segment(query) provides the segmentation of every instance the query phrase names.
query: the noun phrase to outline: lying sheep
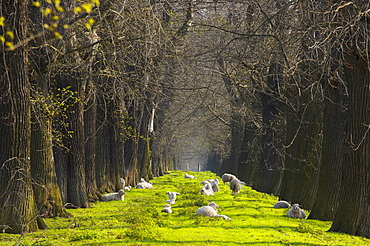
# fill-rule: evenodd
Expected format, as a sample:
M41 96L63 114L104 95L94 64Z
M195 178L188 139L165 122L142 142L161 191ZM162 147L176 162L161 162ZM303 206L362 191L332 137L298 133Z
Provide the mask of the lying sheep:
M181 193L167 191L166 194L167 194L169 198L170 199L165 201L170 204L175 204L175 202L178 194L179 196L180 194Z
M137 189L149 189L153 188L153 186L151 182L146 182L144 178L141 178L140 183L139 182L136 186Z
M228 216L224 215L219 215L217 214L217 210L219 206L214 202L210 202L208 205L209 206L204 206L198 209L196 212L197 215L200 215L208 217L222 217L223 219L230 220L230 218Z
M213 195L214 195L214 192L212 188L212 184L207 180L206 181L202 181L201 184L204 186L200 189L200 193L203 195L208 195L206 196Z
M289 202L285 201L279 201L274 204L274 208L289 208L291 206Z
M221 178L222 178L223 183L226 184L226 183L232 181L230 180L236 179L236 176L232 174L224 173Z
M240 179L235 178L230 181L230 189L232 190L232 194L235 195L239 193L242 187L242 185L246 185L246 183L242 181L238 180Z
M162 212L168 213L172 213L171 205L170 204L166 204L164 208L163 207Z
M218 183L219 185L219 180L217 179L209 179L208 181L211 183L212 189L214 192L219 192L219 188Z
M286 215L287 216L291 218L295 218L304 219L306 218L306 214L305 213L299 206L299 204L294 204L292 208L290 209Z
M184 178L194 179L198 179L196 177L192 175L188 175L186 172Z
M120 190L116 193L111 193L104 195L101 197L101 201L108 201L119 200L124 201L124 197L125 193L123 189Z

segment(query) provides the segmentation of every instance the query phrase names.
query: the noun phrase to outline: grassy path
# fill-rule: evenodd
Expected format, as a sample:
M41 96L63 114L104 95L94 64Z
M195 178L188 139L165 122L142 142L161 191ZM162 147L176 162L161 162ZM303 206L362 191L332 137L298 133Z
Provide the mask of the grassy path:
M93 204L92 208L69 210L75 217L66 219L62 218L46 219L50 229L40 231L22 236L7 234L0 234L0 245L50 245L128 245L132 246L147 245L181 245L185 246L206 245L315 245L370 245L370 240L365 238L327 232L332 222L309 220L293 219L285 216L288 209L274 209L273 204L277 201L276 197L254 191L249 187L243 187L240 194L236 196L232 196L228 185L220 184L220 191L213 196L206 196L200 195L201 181L211 178L216 178L216 175L210 172L188 172L194 175L199 179L185 179L183 171L174 171L167 175L153 179L153 189L149 190L132 189L126 193L125 201L98 202ZM208 201L214 201L220 206L219 213L226 215L233 220L195 216L196 210L203 205L207 205ZM176 204L172 205L173 214L162 213L161 209L166 205L167 196L165 191L175 191L182 194L177 197Z

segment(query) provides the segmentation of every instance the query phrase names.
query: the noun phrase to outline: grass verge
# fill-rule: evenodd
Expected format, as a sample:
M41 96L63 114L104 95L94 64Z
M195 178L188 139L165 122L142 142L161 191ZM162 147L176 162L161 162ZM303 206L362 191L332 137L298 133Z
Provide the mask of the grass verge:
M184 179L184 171L172 171L163 177L157 177L153 180L153 189L149 190L133 189L125 193L125 201L96 202L88 209L78 209L68 210L75 216L71 218L56 218L46 219L49 229L23 235L0 234L0 245L77 245L125 245L129 246L154 245L181 245L185 246L208 245L313 245L370 245L370 239L337 233L327 232L331 225L331 222L312 220L293 219L285 216L288 209L274 209L273 204L277 201L277 197L255 191L249 187L243 187L240 194L233 196L228 186L220 183L220 191L213 196L206 196L200 195L201 181L211 178L218 178L215 174L208 171L202 172L187 172L195 176L199 179ZM228 215L232 220L203 217L195 215L196 209L213 201L220 205L219 214ZM172 207L173 214L161 213L167 199L166 191L175 191L181 193Z

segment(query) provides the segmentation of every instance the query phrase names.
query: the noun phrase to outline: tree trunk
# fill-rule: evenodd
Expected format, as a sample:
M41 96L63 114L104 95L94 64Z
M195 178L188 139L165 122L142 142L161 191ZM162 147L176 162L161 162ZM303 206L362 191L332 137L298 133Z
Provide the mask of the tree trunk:
M244 133L241 152L240 155L238 167L238 175L239 179L245 182L250 186L254 187L254 183L257 169L261 159L260 154L261 153L260 148L260 143L261 139L258 133L259 128L252 122L250 122L244 125ZM219 174L222 175L222 173Z
M33 180L35 184L33 186L37 208L40 214L48 217L63 216L61 217L70 216L66 211L62 203L61 193L58 185L57 180L54 162L54 157L52 147L52 126L51 119L44 117L39 117L33 124L33 128L31 138L31 171Z
M125 162L124 158L125 154L124 149L125 138L124 127L122 123L123 118L126 113L125 110L126 110L125 103L123 99L123 95L116 95L116 98L113 100L109 114L110 116L110 137L111 145L110 154L111 158L110 175L110 180L113 181L113 185L116 191L122 188L122 183L120 182L120 178L126 179L125 176L126 171L125 170Z
M296 188L296 173L299 171L296 165L298 149L297 138L299 138L301 134L297 113L294 109L290 108L286 111L287 119L286 131L285 160L283 168L283 177L279 194L280 199L283 199L287 201L291 202L293 201L295 186Z
M90 201L97 201L99 192L98 190L96 180L96 155L97 123L96 125L97 119L97 113L96 90L94 85L91 80L88 85L87 96L88 100L87 101L87 108L84 114L85 128L85 134L86 138L85 143L85 158L86 184L86 188L88 196Z
M71 77L70 77L65 80L69 81L71 85L74 85L73 90L77 92L79 99L76 103L71 106L68 112L68 116L70 128L72 135L69 141L69 145L68 160L67 164L68 168L68 184L67 188L68 194L68 201L76 206L85 208L90 206L87 194L85 179L85 151L84 118L84 101L85 97L84 95L85 91L84 84Z
M259 168L259 174L258 183L253 187L257 190L276 195L280 187L283 172L282 171L282 159L278 153L282 148L282 144L283 138L281 132L283 131L280 113L281 109L281 106L278 100L279 94L279 87L282 82L281 73L281 67L276 64L271 64L270 69L269 76L267 80L267 91L262 94L262 120L263 124L262 143L262 156Z
M338 200L340 188L342 181L342 167L345 160L345 136L347 129L347 112L347 96L345 90L342 86L337 77L336 80L324 81L328 83L325 86L326 96L324 102L323 140L322 153L322 162L319 177L319 184L315 201L311 212L309 216L310 219L314 219L332 221L336 213L339 204Z
M111 160L109 155L110 149L110 135L108 126L107 115L107 109L101 107L105 103L99 103L98 112L97 110L98 116L98 124L97 128L98 130L97 134L96 147L96 180L98 189L101 193L113 191L113 182L111 181L109 176L110 172Z
M28 55L26 47L22 46L11 52L2 52L0 58L0 99L0 134L1 138L0 159L0 222L3 232L12 233L25 233L38 230L37 218L41 218L37 215L35 208L34 194L31 185L30 154L31 124L30 97L30 85L28 75ZM26 38L28 21L28 11L29 3L26 1L1 1L2 16L6 18L9 30L11 30L15 36L12 42L20 42ZM0 35L7 36L3 32L4 28L0 28ZM42 222L42 218L38 221Z
M366 59L358 55L357 51L349 49L344 57L347 65L345 69L349 94L349 115L347 141L350 145L346 152L349 161L343 166L342 187L339 199L339 207L330 231L347 233L353 235L358 235L370 238L370 143L370 111L370 96L369 92L370 76ZM353 40L354 44L357 41Z

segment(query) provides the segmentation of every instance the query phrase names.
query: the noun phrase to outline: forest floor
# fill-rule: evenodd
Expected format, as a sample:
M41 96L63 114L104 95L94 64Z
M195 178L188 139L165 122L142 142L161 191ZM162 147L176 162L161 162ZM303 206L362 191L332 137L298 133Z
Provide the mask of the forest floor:
M219 183L220 191L213 196L200 195L201 181L208 179L219 178L215 174L208 171L200 172L186 172L195 175L198 179L184 179L184 171L171 171L170 173L153 179L153 189L144 190L134 188L126 192L124 201L97 202L87 209L73 209L67 210L73 214L73 218L56 218L46 219L49 229L23 235L0 234L0 245L110 245L144 246L163 245L180 245L184 246L207 245L329 245L370 245L370 240L366 238L337 233L328 232L332 222L303 219L294 219L286 217L287 209L277 209L273 208L274 203L278 201L277 197L255 191L249 187L243 186L240 194L233 196L229 186ZM198 208L206 205L211 201L216 202L220 207L218 213L228 216L232 220L225 220L219 217L212 218L199 216L195 214ZM173 214L160 212L166 204L168 191L181 193L177 197L176 203L172 205Z

